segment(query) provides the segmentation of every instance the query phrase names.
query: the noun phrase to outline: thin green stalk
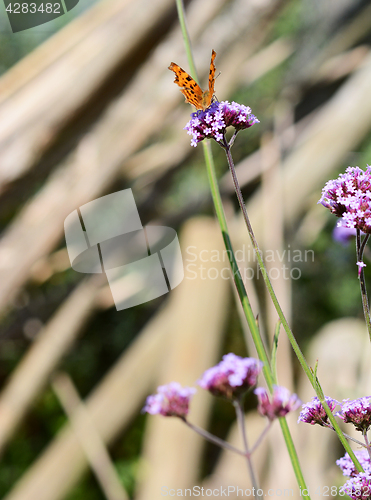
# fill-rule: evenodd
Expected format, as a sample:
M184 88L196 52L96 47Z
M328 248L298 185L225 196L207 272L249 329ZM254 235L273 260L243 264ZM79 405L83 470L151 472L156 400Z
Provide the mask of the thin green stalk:
M369 305L365 280L364 271L363 267L360 268L359 277L360 286L364 317L367 327L370 339L371 341L371 322ZM363 255L365 246L368 240L370 235L368 234L365 235L363 242L361 242L361 234L359 228L356 231L356 244L357 262L363 262Z
M277 374L276 363L277 357L278 341L280 330L281 323L279 319L276 325L275 332L272 344L271 363L271 368L273 377L276 384L277 384Z
M345 437L327 403L321 386L317 377L317 365L313 374L313 379L312 384L316 392L317 396L326 412L329 420L341 443L353 462L359 473L364 471L362 467Z
M235 169L230 146L224 137L224 147L226 154L228 163L235 189L237 197L251 241L253 247L255 252L259 267L271 298L279 316L281 322L289 338L296 355L303 369L311 381L313 377L310 369L290 328L283 312L281 308L271 283L263 260L262 255L251 224L242 195Z
M187 26L185 11L183 0L175 0L176 4L178 17L180 25L185 47L188 62L190 69L190 73L196 81L198 81L198 77L193 55L190 38Z
M211 150L211 146L209 141L203 142L205 158L210 187L216 213L218 219L232 272L234 281L243 309L251 333L256 347L259 359L264 363L263 368L263 372L267 382L270 391L272 391L274 382L270 367L270 363L263 343L260 334L247 294L237 263L231 242L221 198L218 186Z
M233 275L234 282L244 311L259 358L264 363L263 368L263 372L270 392L272 392L274 380L271 370L270 365L251 306L249 302L244 284L240 274L232 247L221 198L211 152L211 146L209 141L203 143L208 176L213 200L217 217L222 233ZM280 418L279 421L297 481L302 491L307 489L293 441L285 418ZM309 494L302 497L310 499Z
M204 141L203 146L209 181L213 200L217 217L221 230L233 276L234 281L243 309L259 358L263 363L263 373L270 391L272 392L274 380L270 367L270 363L261 338L260 334L246 291L242 278L240 274L231 243L221 198L211 152L211 147L209 141ZM293 441L285 418L280 418L279 420L293 468L299 486L302 491L307 489ZM195 64L194 64L190 41L186 26L184 5L182 0L175 0L189 63L192 73L196 76ZM310 498L309 494L305 494L302 498Z
M279 303L270 280L249 218L243 198L236 173L229 145L224 137L223 146L225 150L235 189L238 200L251 241L252 243L262 276L276 310L294 351L303 369L311 383L319 399L327 414L330 421L342 444L354 463L359 472L364 472L353 451L349 445L325 400L324 394L317 378L313 373L306 360L298 344Z

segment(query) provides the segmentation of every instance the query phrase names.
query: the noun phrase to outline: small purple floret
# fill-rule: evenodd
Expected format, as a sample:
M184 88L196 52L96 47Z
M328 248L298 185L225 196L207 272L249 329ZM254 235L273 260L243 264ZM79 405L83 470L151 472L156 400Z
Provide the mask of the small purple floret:
M227 126L232 126L237 130L247 129L260 121L252 113L250 107L239 104L235 102L222 101L212 103L209 108L192 113L190 120L184 128L188 134L192 136L191 145L196 147L199 142L206 138L212 138L221 143L223 139Z
M341 219L338 223L338 226L359 229L365 233L371 233L371 167L367 166L366 172L357 167L348 167L345 173L340 175L337 179L328 181L322 191L322 196L318 203L320 203Z
M343 492L353 499L356 500L369 500L371 496L371 475L366 472L364 473L360 473L354 477L350 479L340 488L340 492Z
M344 457L337 460L336 463L343 473L344 476L351 477L356 477L359 473L350 457L348 453L345 453ZM366 449L356 450L354 452L359 462L366 473L371 474L371 463L369 455Z
M142 411L153 415L156 414L160 414L164 416L177 416L183 418L188 414L189 408L189 404L191 397L196 393L196 388L186 387L183 388L178 382L173 382L167 385L159 386L156 394L148 396L146 403Z
M286 414L299 408L301 401L296 394L291 394L287 388L274 385L273 388L273 393L270 400L269 396L265 388L260 387L256 388L254 392L257 396L258 400L258 410L261 415L268 417L269 420L273 420L276 418L285 416Z
M198 382L201 387L209 391L213 394L219 396L223 396L229 399L233 398L245 392L255 385L259 374L263 366L262 362L254 358L243 358L232 353L223 356L222 361L215 366L206 370Z
M302 405L302 410L300 414L298 420L298 424L301 420L301 422L312 424L310 425L318 424L322 426L329 426L328 417L321 403L317 397L313 397L311 401ZM326 396L325 400L329 407L332 412L339 403L335 400L331 398Z
M355 400L351 400L347 399L342 401L341 407L341 411L337 415L346 423L352 423L358 431L362 432L368 430L371 424L371 397L363 397Z

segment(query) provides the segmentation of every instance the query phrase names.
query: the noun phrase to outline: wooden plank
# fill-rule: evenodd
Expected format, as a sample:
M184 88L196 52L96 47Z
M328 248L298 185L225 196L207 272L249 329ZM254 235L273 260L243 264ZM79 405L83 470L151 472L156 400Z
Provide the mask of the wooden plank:
M95 309L95 300L104 275L100 275L83 281L70 295L43 329L35 341L10 376L0 394L0 410L3 416L0 423L0 453L2 452L6 444L11 438L34 400L44 388L48 381L49 376L83 331L83 326L93 313Z
M199 272L197 280L189 279L189 272L182 284L172 291L166 306L155 315L102 381L87 400L86 405L96 428L106 443L111 443L136 414L144 403L145 396L155 388L158 375L162 370L166 356L178 350L177 359L168 359L167 365L175 376L175 369L182 371L182 383L192 383L197 372L202 371L217 354L228 303L227 296L230 282L219 278L217 286L215 281L202 279ZM62 500L67 493L76 483L87 466L86 458L70 426L65 427L35 462L21 480L6 497L6 500ZM192 245L200 249L207 248L222 248L222 238L214 219L202 218L190 220L181 235L180 242L182 249ZM210 403L201 398L196 404L195 410L200 422L204 421ZM200 445L191 440L191 456ZM215 262L203 263L206 268L215 267ZM206 346L210 340L212 347L208 353ZM178 333L182 339L181 343L177 346ZM181 351L182 345L185 350L182 358ZM185 428L186 436L190 429Z
M172 0L143 0L131 1L110 0L97 5L80 20L63 30L53 39L17 66L0 80L3 96L0 106L0 186L25 173L37 160L78 108L87 102L117 65L130 55L134 54L136 48L148 35L173 6ZM19 77L20 73L27 75Z

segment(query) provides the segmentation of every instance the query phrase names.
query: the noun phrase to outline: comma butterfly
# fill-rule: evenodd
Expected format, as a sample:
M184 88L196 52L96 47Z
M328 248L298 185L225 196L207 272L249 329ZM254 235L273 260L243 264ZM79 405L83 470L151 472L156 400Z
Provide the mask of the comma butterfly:
M214 60L216 56L216 52L212 50L209 74L209 86L208 90L204 91L201 88L189 74L176 64L172 62L168 68L175 73L175 78L174 82L179 86L181 91L185 97L186 101L194 106L199 110L206 110L211 105L214 94L215 68Z

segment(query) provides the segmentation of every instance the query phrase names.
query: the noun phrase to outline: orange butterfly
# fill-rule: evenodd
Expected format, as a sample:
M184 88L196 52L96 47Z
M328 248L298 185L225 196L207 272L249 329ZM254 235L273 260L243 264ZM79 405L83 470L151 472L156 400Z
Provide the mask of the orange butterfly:
M215 67L214 60L216 56L216 52L212 50L209 74L209 90L203 91L193 78L180 67L176 64L172 62L168 68L175 73L175 78L174 82L179 86L181 91L185 97L186 101L194 106L199 110L206 110L211 105L214 94L215 72Z

